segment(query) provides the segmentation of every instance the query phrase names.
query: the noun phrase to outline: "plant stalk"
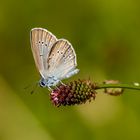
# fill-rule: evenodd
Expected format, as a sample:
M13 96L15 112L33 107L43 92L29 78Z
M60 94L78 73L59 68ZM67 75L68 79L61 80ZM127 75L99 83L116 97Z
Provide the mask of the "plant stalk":
M140 90L140 85L138 84L97 84L96 89L96 90L99 89L112 88L118 88L127 89L136 90Z

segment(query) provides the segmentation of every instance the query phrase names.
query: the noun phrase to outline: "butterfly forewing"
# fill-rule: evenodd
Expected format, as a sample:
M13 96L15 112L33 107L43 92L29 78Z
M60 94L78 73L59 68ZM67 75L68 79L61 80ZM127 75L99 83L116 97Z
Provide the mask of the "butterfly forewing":
M37 69L38 69L41 75L41 76L45 78L47 74L48 63L47 62L49 53L53 45L57 40L57 38L50 32L45 29L41 28L35 28L31 30L31 46L33 54L33 55Z
M69 72L74 69L77 65L76 60L76 55L74 50L72 46L67 40L63 39L58 39L60 40L56 41L54 45L53 45L49 54L48 61L48 66L49 76L53 76L54 75L59 79L64 79L68 72Z

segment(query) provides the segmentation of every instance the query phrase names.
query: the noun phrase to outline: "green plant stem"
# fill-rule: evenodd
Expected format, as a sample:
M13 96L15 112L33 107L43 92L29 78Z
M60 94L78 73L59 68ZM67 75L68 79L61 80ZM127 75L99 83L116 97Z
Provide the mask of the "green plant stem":
M120 88L127 89L136 90L140 90L140 86L138 86L130 84L98 84L96 88L96 89L100 89L111 88Z

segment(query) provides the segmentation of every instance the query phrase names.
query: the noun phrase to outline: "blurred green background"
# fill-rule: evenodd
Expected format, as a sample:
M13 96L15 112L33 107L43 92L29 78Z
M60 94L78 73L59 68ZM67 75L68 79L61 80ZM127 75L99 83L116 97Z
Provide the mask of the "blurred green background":
M65 83L79 78L84 79L90 78L89 77L97 82L101 82L106 79L116 79L125 83L140 82L140 22L140 1L136 0L71 0L18 0L5 0L0 2L0 140L78 140L76 139L85 140L116 140L120 139L135 140L140 140L140 91L132 91L126 90L122 96L118 97L113 97L102 94L97 95L96 101L82 105L71 107L63 107L57 108L52 105L49 98L49 93L47 89L38 88L33 95L29 94L33 87L33 86L27 89L23 89L30 84L37 82L40 78L35 66L30 46L30 40L29 35L31 28L38 27L46 28L53 33L59 38L67 38L73 45L77 54L78 67L81 71L76 75L64 81Z

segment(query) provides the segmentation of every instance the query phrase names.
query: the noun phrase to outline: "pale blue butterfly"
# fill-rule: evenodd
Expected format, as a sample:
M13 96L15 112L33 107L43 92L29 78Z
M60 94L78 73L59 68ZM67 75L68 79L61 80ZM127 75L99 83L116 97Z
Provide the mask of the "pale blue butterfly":
M55 86L63 79L71 77L73 75L78 73L80 69L76 69L77 64L76 55L76 54L71 44L65 39L57 39L52 33L45 29L41 28L33 28L31 31L30 37L31 41L31 47L33 55L37 69L38 69L41 76L41 80L39 81L39 85L42 87L47 87L51 90L51 86Z

